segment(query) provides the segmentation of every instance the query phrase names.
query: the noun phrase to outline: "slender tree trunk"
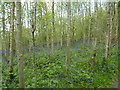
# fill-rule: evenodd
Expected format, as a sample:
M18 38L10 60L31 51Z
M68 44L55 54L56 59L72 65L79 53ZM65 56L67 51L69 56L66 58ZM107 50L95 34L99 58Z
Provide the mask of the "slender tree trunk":
M120 0L118 3L118 55L120 58ZM120 64L118 68L119 72L120 74ZM120 59L118 59L118 63L120 63ZM119 82L118 81L118 85L120 85L120 82ZM120 78L119 80L120 81Z
M96 58L95 60L96 55L96 51L97 39L98 30L97 23L97 14L98 4L95 0L94 5L95 3L94 7L95 11L94 24L94 33L93 37L94 35L93 40L93 52L94 50L93 57L93 68L96 64Z
M115 13L115 27L116 25L115 30L115 44L117 47L118 43L119 40L118 39L118 32L119 34L118 30L119 24L118 26L119 20L118 21L119 17L118 19L119 15L120 17L119 12L119 8L118 6L118 10L117 8L114 13ZM118 5L119 6L119 2ZM117 14L117 12L118 12L118 13ZM120 29L119 28L119 30L120 30Z
M85 38L87 37L86 34L87 33L86 28L86 24L85 19L87 15L88 10L86 4L84 4L85 8L84 19L84 43L85 43L87 39Z
M43 24L41 23L40 26L41 27L39 31L39 33L41 36L42 37L43 37L43 29L42 31L43 27ZM43 21L43 12L42 14L43 10L43 7L41 7L41 13L40 14L41 22ZM40 45L42 48L43 45L43 41L42 43L43 40L41 37L40 41L41 41ZM43 5L43 2L40 3Z
M112 40L111 42L112 39L112 35L113 27L113 23L114 13L113 15L114 11L113 6L113 2L111 2L110 7L110 32L109 36L110 34L109 39L109 45L110 47Z
M71 25L72 29L71 28L72 37L71 42L74 43L75 41L75 19L74 12L71 12L71 19L72 25L71 23L72 27Z
M46 35L46 42L48 50L49 50L49 38L48 25L48 17L47 13L48 15L47 3L45 3L46 13L46 32L47 30Z
M13 64L14 50L15 45L14 42L15 44L14 39L14 10L15 4L16 3L12 2L12 6L11 15L11 26L10 39L10 79L13 79L13 73L12 75L13 71Z
M88 35L88 43L90 43L91 37L91 2L89 2L89 22Z
M63 25L62 21L63 23L62 18L62 1L61 4L61 17L60 15L61 19L61 48L63 44L63 39L62 41L63 37L62 39L63 36L63 34L62 27L63 29L62 25Z
M118 50L120 50L120 1L118 3ZM119 52L119 57L120 55L120 51Z
M112 32L113 30L113 33L115 29L115 38L113 37L112 36L110 40L110 45L113 40L113 42L116 47L117 45L118 39L117 41L118 33L118 21L116 20L118 20L117 16L118 18L118 13L116 13L117 11L118 10L114 8L117 8L115 6L115 2L113 2L112 5L112 11L111 9L113 17L112 18L113 26L112 24L113 28ZM112 40L111 41L112 38L114 39Z
M29 52L32 52L33 47L32 49L33 44L32 37L32 33L31 33L33 29L32 23L34 22L32 22L33 20L34 15L33 17L31 13L30 15L28 14L30 18L29 25L30 23L30 27L28 28L30 28L29 32L30 36L29 41ZM32 2L30 2L30 10L29 8L30 12L34 12L32 10ZM31 29L32 29L32 30L31 31Z
M107 27L106 34L106 38L105 51L105 59L107 59L109 55L109 41L110 37L109 39L110 33L110 2L108 2L108 6L107 15L108 16L107 19Z
M82 20L83 25L82 23L82 25L83 37L83 44L85 44L85 36L86 38L85 31L85 11L83 11L83 15L84 13Z
M30 17L29 12L30 12L29 7L29 2L26 3L27 7L26 6L27 10L27 27L26 27L28 30L28 34L30 34L30 37L28 41L28 47L29 45L28 51L31 52L31 38L30 25L30 19L29 21Z
M95 3L95 7L94 5L95 12L94 25L94 49L96 49L97 39L97 30L98 32L97 23L97 12L98 6L96 1Z
M70 0L68 0L67 5L67 12L68 22L67 23L68 27L66 28L68 28L67 33L67 51L66 64L66 74L69 74L69 70L70 60L70 35L71 21L71 7Z
M54 0L52 2L52 28L53 26L52 31L52 56L54 56L54 33L55 29L54 22Z
M32 36L33 48L33 64L35 77L35 88L37 84L37 79L36 68L35 67L36 63L34 62L36 62L35 53L35 37L36 25L36 8L37 2L35 2L35 4L33 16L34 17L33 20L32 30L33 28L32 32Z
M32 16L32 44L33 50L32 48L33 54L33 58L35 61L35 36L36 24L36 2L35 4L35 8L33 9Z
M27 26L28 24L27 28L29 28L29 3L28 2L26 3L27 7Z
M6 42L6 36L5 25L6 27L5 22L5 7L3 2L2 7L2 25L3 31L2 29L3 33L3 42L2 46L4 53L3 57L4 57L6 62L8 63L7 54L6 48L7 50L6 45L7 47Z
M16 44L17 52L18 66L19 82L19 88L24 88L24 84L25 86L24 81L24 69L23 64L22 51L21 47L22 45L22 29L21 16L21 2L16 2L16 7L17 21L17 40Z
M100 0L99 9L100 7L100 12L102 15L102 4L101 0ZM99 36L99 42L102 42L103 37L101 33ZM99 27L100 30L103 30L103 28L104 27ZM102 22L101 26L104 24Z

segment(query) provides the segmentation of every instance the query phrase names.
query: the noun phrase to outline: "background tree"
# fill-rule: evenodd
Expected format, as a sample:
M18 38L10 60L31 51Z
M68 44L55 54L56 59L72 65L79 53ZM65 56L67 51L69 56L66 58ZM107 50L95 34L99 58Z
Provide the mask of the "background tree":
M97 16L98 8L98 4L96 0L94 3L94 26L93 39L93 52L94 50L93 57L93 66L95 66L96 62L96 58L95 60L96 56L96 47L98 40L97 36L98 34L97 20Z
M2 29L3 35L3 40L2 44L3 42L2 46L4 51L4 55L3 56L8 64L7 53L6 40L6 32L5 27L6 29L5 20L5 3L3 1L2 6L2 27L3 31Z
M13 61L15 48L14 46L15 46L14 33L14 11L15 3L14 2L10 3L12 4L11 13L11 27L10 32L11 30L10 35L10 79L13 79Z
M91 37L91 2L89 2L89 23L88 36L88 43L90 43Z
M119 19L120 15L120 0L118 3L118 50L120 50L120 17ZM118 51L118 55L120 58L120 51ZM119 67L119 73L120 71L120 65ZM118 86L120 83L119 81ZM117 62L120 63L120 61ZM119 80L120 80L120 79L119 78Z
M71 7L70 0L68 0L67 5L67 20L68 18L67 23L67 51L66 64L66 71L67 75L69 72L70 58L70 35L71 21L71 10L70 5Z
M54 20L55 22L54 17L54 0L52 2L52 56L54 56L54 35L55 29Z
M48 50L49 50L49 36L48 23L48 12L47 3L45 3L46 15L46 42Z

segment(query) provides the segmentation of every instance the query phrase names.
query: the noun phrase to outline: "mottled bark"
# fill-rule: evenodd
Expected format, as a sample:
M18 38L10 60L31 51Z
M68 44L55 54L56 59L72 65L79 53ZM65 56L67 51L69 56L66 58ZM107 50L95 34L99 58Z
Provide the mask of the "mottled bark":
M14 11L15 3L13 1L12 3L11 16L11 23L10 36L10 71L11 75L10 73L10 79L13 79L13 73L12 75L13 71L13 60L14 54L15 44L14 40L15 42L14 37Z
M110 5L110 30L109 34L110 32L109 36L110 34L109 39L109 46L111 44L112 40L113 25L114 23L113 24L114 14L114 9L113 4L115 3L111 2Z
M106 36L105 49L105 58L107 59L109 55L109 41L110 37L109 39L110 33L110 2L108 2L108 6L107 15L107 23Z
M70 69L69 71L70 61L70 35L71 21L71 7L70 0L68 0L67 5L67 16L68 20L67 25L68 26L67 29L68 29L67 32L67 51L66 64L66 74L69 74Z
M16 44L17 54L18 64L18 68L19 82L19 88L24 88L24 73L23 60L22 55L23 57L22 52L22 48L21 50L22 44L22 29L21 16L21 2L16 2L16 7L17 21L17 39Z

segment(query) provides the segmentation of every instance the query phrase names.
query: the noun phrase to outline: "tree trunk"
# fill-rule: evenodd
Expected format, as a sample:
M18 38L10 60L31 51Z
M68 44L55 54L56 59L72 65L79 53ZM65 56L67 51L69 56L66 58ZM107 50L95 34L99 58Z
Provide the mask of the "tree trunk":
M90 43L91 37L91 2L89 2L89 22L88 35L88 43Z
M108 6L107 15L108 16L107 19L107 27L106 34L106 38L105 51L105 59L107 59L109 55L109 41L110 37L109 39L110 33L110 2L108 2Z
M82 26L83 38L83 44L85 44L85 36L86 38L85 31L85 11L83 11L83 15L84 13L82 20L82 24L83 22ZM85 6L85 5L84 4L84 6Z
M48 50L49 50L49 38L48 25L48 17L47 13L48 15L47 3L45 3L46 13L46 42Z
M3 2L2 7L2 25L3 31L2 29L3 33L3 42L2 47L4 52L3 57L4 57L6 62L8 63L7 54L7 49L6 45L7 47L6 42L6 36L5 25L6 27L5 22L5 7Z
M93 34L94 32L93 37L93 59L92 57L93 63L93 67L95 67L96 63L96 58L95 60L96 56L96 52L97 38L98 31L97 22L97 13L98 9L97 11L98 7L98 4L96 0L94 3L95 4L94 7L95 11L94 18L94 30Z
M113 2L111 2L110 7L110 32L109 36L110 34L109 39L109 47L111 45L112 39L113 26L114 13L113 15L114 11L113 6Z
M35 7L32 12L32 44L33 50L32 48L33 54L33 58L35 61L35 36L36 24L36 4L35 2Z
M53 26L52 31L52 56L54 56L54 33L55 29L54 22L54 0L52 2L52 28Z
M114 3L114 13L115 17L114 21L115 31L115 42L114 43L117 48L118 46L117 47L118 42L118 12L117 14L118 10L119 9L115 9L116 7Z
M95 2L95 6L94 7L95 11L94 24L94 49L96 49L97 39L97 30L98 32L97 23L97 11L98 7L97 2Z
M63 23L62 16L62 1L61 3L61 17L60 15L61 19L61 41L60 39L61 44L60 42L61 48L63 44L63 39L62 41L63 37L62 39L63 35L63 31L62 30L63 26L62 28L63 24L62 21Z
M32 52L33 47L32 49L33 44L32 39L32 33L31 33L33 29L32 26L33 28L32 23L33 23L32 20L33 22L32 18L35 16L32 16L32 14L29 15L28 13L29 17L30 17L29 25L30 23L30 27L28 28L30 28L29 32L30 36L29 41L29 52ZM30 9L29 9L31 13L33 11L31 11L32 9L32 2L30 2ZM31 31L31 29L32 29L32 30Z
M24 71L23 64L22 51L21 47L22 45L22 29L21 16L21 2L16 2L16 7L17 21L17 38L16 42L17 40L16 44L17 52L18 66L19 82L19 88L24 88Z
M14 10L15 4L16 3L12 2L12 6L11 15L11 26L10 39L10 79L13 79L13 73L12 75L13 71L13 64L14 50L15 45L14 42L15 44L14 39Z
M96 51L97 39L98 28L97 27L97 15L98 3L97 2L93 3L95 4L94 7L95 11L94 24L94 29L93 42L93 53L94 51L93 56L93 68L96 64L96 60L95 59L96 55Z
M120 50L120 1L118 3L118 50ZM118 53L119 55L117 56L120 56L120 51Z
M35 52L35 37L36 25L36 10L37 2L35 2L34 12L33 16L34 14L33 18L34 16L33 21L33 28L32 35L33 47L33 64L35 77L35 88L37 84L37 79L36 81L37 77L36 70L35 66L36 64L35 61L36 63Z
M67 5L67 15L68 19L67 26L68 24L67 30L68 28L67 33L67 51L66 64L66 74L69 74L69 70L70 60L70 30L71 24L70 26L71 22L71 7L70 0L68 0Z

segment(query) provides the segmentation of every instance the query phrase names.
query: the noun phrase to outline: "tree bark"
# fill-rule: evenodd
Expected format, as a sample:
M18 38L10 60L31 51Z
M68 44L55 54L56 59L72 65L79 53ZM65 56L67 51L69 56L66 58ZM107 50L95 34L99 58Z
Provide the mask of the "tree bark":
M32 23L33 19L34 15L33 17L31 13L29 16L30 18L30 22L29 20L30 27L28 28L30 28L29 32L30 36L29 41L29 52L32 52L33 47L32 49L33 43L32 38L32 34L33 26L32 25L33 21ZM32 12L33 14L32 7L32 2L30 2L30 10L29 8L30 12Z
M66 64L66 74L69 74L69 70L70 60L70 35L71 21L71 7L70 0L68 0L67 5L67 16L68 20L67 25L68 26L67 29L68 29L67 32L67 51Z
M105 59L107 59L109 55L109 43L110 37L109 39L110 35L110 2L108 2L108 6L107 15L108 16L107 19L107 24L106 37L105 50Z
M55 29L54 22L54 0L52 2L52 56L54 56L54 33Z
M120 1L118 3L118 50L120 50ZM119 52L119 57L120 55L120 51Z
M84 23L82 24L82 32L83 32L83 44L85 44L86 38L85 37L87 36L85 35L85 11L83 11L83 14L84 14L82 19L82 23ZM83 7L83 8L85 8ZM84 3L83 3L84 4ZM85 5L84 6L85 6Z
M120 57L120 0L118 3L118 57ZM120 74L120 64L118 68L119 72ZM118 85L120 85L120 77L119 80ZM118 63L120 63L120 59L118 59Z
M111 2L110 5L110 32L109 36L110 34L109 39L109 47L111 45L112 39L113 26L114 13L113 15L114 12L113 5L115 3Z
M90 43L91 37L91 2L89 2L89 22L88 35L88 43Z
M2 47L4 52L3 57L4 57L6 62L8 63L7 54L7 50L6 39L6 35L5 26L6 28L5 21L5 7L3 2L2 7L2 25L3 31L2 29L3 33L3 42Z
M32 16L32 44L33 50L32 48L33 54L33 58L35 61L35 37L36 25L36 2L35 4L35 8L33 9Z
M98 30L97 23L97 15L98 7L98 3L96 2L93 3L95 4L94 7L95 11L94 14L95 12L94 17L94 30L93 34L94 32L93 39L93 53L94 51L93 56L93 68L96 64L96 58L95 60L96 55L96 51L97 39Z
M22 55L23 57L22 52L22 48L21 50L22 42L22 29L21 16L21 2L16 2L16 7L17 21L17 40L16 44L17 52L18 66L19 82L19 88L24 88L24 73L23 60Z
M95 2L95 6L94 7L95 11L94 24L94 49L96 49L97 39L97 30L98 32L97 23L97 11L98 7L97 2Z
M62 25L63 26L62 13L62 1L61 3L61 17L60 15L61 19L61 40L60 41L61 43L60 44L62 48L63 44L63 39L62 41L63 37L62 39L63 35L62 27L63 29Z
M10 71L11 75L10 73L10 79L13 79L13 73L12 75L13 71L13 61L14 53L15 47L14 49L15 45L14 42L15 44L14 39L14 10L15 4L16 3L12 2L12 6L11 15L11 26L10 39Z
M46 15L46 42L48 50L49 50L49 33L48 30L49 32L48 27L48 14L47 16L48 12L47 3L45 3Z

